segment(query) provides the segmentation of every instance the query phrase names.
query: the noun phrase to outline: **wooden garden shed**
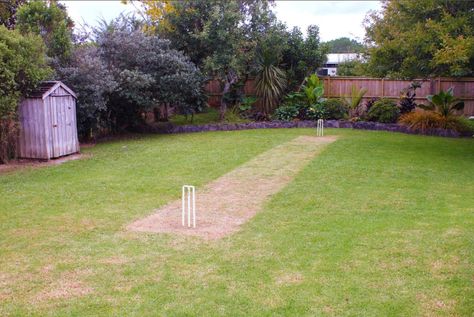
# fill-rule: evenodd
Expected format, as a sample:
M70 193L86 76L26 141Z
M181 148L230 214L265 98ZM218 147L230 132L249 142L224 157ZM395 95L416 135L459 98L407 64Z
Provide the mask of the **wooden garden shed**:
M19 117L21 128L19 142L19 157L24 158L47 159L55 158L78 152L80 151L77 131L76 108L76 96L74 92L64 84L58 81L48 81L40 84L36 90L31 93L28 97L22 101L19 107Z

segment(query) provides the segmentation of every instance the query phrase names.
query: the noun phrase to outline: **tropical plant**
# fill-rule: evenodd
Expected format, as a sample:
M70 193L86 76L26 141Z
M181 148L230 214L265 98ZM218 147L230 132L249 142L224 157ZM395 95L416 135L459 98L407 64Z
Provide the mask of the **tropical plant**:
M424 110L415 111L407 113L400 118L399 122L404 125L408 126L411 130L425 132L429 131L431 129L451 129L460 132L465 132L470 130L469 122L455 113L464 108L464 102L454 97L453 88L450 88L446 91L441 91L435 95L430 95L426 97L430 104L426 105L421 104L417 106Z
M316 74L312 74L306 78L305 83L302 87L302 90L304 94L306 103L309 105L313 105L322 101L323 101L324 87L323 83L320 82L319 78Z
M400 114L400 111L396 105L396 103L389 99L383 98L374 103L374 104L367 113L367 120L379 122L384 123L392 123L396 122Z
M241 103L240 101L239 108L240 112L247 112L251 110L253 106L257 101L257 98L252 96L245 96L244 98L243 96Z
M435 95L429 95L425 98L429 101L429 105L419 105L420 108L430 111L434 111L444 117L454 116L456 112L464 109L464 102L459 99L454 97L453 86L446 91L441 91Z
M421 83L414 81L405 89L401 91L400 101L399 106L401 115L412 111L416 108L417 105L415 101L416 93L416 89L420 88L421 87Z
M255 84L256 94L260 99L261 111L263 114L269 116L275 109L284 92L286 85L286 76L284 70L279 67L277 57L269 50L264 50L259 53L258 64L259 66Z
M339 99L328 99L322 102L322 106L324 107L326 114L326 119L338 120L343 119L348 116L348 110L343 100Z
M459 132L468 132L472 133L471 127L470 127L468 122L463 117L459 116L450 116L446 117L437 112L432 111L428 111L420 109L405 114L401 116L398 122L403 125L407 126L410 130L424 133L428 132L433 129L450 129L455 130Z
M350 116L352 117L356 117L359 109L360 104L362 100L362 99L367 92L367 88L357 88L354 84L351 88L351 93L350 95L343 98L347 107L348 107Z

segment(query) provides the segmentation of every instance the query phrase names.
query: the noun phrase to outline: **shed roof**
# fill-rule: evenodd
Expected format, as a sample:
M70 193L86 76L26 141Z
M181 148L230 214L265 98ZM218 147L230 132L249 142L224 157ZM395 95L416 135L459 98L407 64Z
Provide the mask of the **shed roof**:
M61 87L67 91L69 93L75 98L77 98L76 94L68 87L63 83L59 81L44 81L39 84L36 89L33 90L28 96L28 97L33 98L41 98L43 99L47 97L52 93L59 87Z

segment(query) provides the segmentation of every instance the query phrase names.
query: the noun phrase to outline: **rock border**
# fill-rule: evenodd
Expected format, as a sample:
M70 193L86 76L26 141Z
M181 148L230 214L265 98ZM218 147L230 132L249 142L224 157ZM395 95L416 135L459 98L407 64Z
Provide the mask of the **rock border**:
M293 121L289 122L283 121L263 121L261 122L237 123L217 123L201 125L190 125L176 126L170 123L165 123L158 125L149 125L137 127L136 132L147 133L174 134L214 131L233 131L238 130L261 129L286 128L316 128L316 121ZM394 123L367 122L363 121L356 122L333 120L326 120L324 126L328 128L342 128L368 130L385 131L409 134L427 135L434 136L455 138L464 137L471 137L471 135L462 134L453 130L437 129L433 129L424 133L410 130L408 127Z

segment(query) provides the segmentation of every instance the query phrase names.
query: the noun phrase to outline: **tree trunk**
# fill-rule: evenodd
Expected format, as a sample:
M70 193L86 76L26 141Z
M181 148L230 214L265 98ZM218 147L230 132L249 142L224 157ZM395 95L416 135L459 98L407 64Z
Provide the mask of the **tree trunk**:
M238 76L232 71L231 71L226 74L225 78L224 87L222 93L220 106L219 113L219 120L222 121L225 119L225 115L227 110L227 104L224 98L224 95L227 94L230 90L231 86L238 80Z
M225 100L224 95L229 92L230 88L231 85L229 81L226 80L222 94L221 99L219 113L219 120L222 121L225 119L225 115L227 110L227 104Z

